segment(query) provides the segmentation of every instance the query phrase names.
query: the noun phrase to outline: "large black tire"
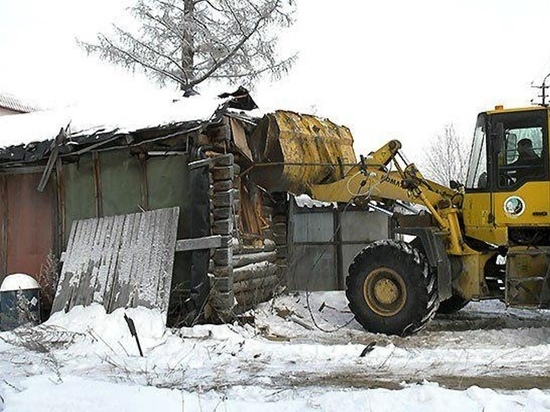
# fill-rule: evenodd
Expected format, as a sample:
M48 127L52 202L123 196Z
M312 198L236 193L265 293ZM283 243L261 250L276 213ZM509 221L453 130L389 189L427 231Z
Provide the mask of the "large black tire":
M463 298L457 294L453 294L452 297L444 301L440 302L439 307L436 313L445 314L453 314L459 311L467 305L470 301Z
M435 315L439 305L437 292L436 277L430 270L425 256L406 242L387 240L381 240L373 243L364 248L355 258L349 269L346 294L349 302L349 306L356 319L367 331L392 335L406 336L414 333L424 328Z

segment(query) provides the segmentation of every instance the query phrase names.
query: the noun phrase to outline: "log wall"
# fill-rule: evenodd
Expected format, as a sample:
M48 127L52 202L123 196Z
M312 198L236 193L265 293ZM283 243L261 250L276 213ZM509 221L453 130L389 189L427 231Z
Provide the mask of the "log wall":
M209 267L209 274L211 290L206 312L206 320L226 322L233 320L237 315L259 303L269 300L282 286L286 263L286 210L279 205L275 205L265 196L259 196L263 201L259 208L250 202L257 202L258 197L251 195L244 199L239 199L239 193L253 193L252 187L243 191L241 185L246 184L239 177L240 168L232 154L214 156L211 168L212 193L211 214L212 234L222 236L222 246L210 252L212 256ZM258 221L266 223L259 229L259 233L246 233L247 225L242 224L240 213L244 210L249 214L251 209L259 210ZM258 232L258 224L254 225L254 231ZM249 202L244 206L240 202Z

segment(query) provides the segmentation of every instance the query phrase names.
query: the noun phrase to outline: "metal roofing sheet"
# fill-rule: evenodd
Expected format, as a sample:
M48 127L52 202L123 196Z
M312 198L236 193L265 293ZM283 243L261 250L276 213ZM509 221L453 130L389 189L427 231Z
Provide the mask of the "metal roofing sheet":
M327 202L323 202L318 200L313 199L306 194L302 194L294 197L296 204L299 208L307 208L311 209L316 208L332 208L330 209L336 208L336 203Z
M32 112L38 110L38 108L32 105L23 102L19 99L9 94L0 92L0 107L15 111L22 113L27 113Z

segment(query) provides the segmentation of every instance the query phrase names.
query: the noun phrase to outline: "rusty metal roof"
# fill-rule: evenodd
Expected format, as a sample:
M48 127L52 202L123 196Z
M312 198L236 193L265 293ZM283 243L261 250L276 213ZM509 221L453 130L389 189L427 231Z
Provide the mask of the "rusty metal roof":
M0 107L22 113L27 113L39 110L37 107L23 102L17 98L11 95L4 93L0 92Z

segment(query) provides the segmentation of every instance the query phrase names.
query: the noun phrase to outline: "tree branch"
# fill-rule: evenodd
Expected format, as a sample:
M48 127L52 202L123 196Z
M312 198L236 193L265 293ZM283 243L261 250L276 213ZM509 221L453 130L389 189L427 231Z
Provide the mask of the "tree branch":
M171 57L162 53L156 49L141 41L135 38L129 33L123 30L115 25L116 30L127 38L155 54L161 58L166 59L173 64L179 69L183 71L182 65L181 67L178 62Z
M128 58L135 64L143 65L145 67L156 72L161 73L165 76L181 84L182 79L176 76L171 73L152 65L147 63L135 56L131 53L119 47L113 43L107 38L104 36L101 38L110 45L109 46L115 50L120 54Z
M193 82L192 81L191 87L195 85L200 83L209 77L223 65L229 61L242 47L257 30L261 25L264 19L263 17L258 20L249 34L243 37L239 43L221 60L215 64L204 74Z

